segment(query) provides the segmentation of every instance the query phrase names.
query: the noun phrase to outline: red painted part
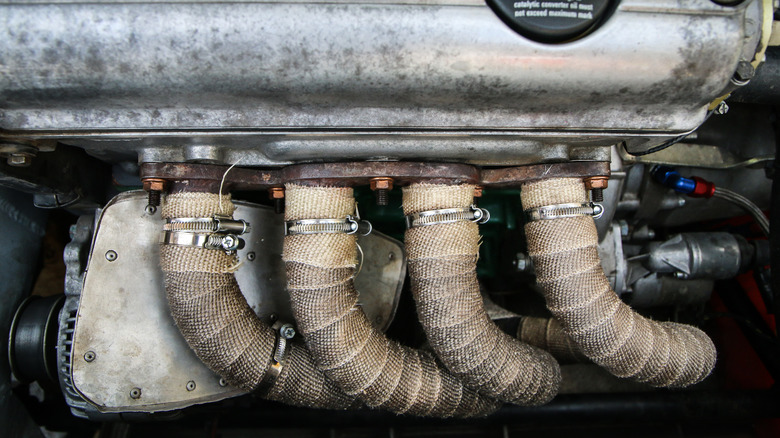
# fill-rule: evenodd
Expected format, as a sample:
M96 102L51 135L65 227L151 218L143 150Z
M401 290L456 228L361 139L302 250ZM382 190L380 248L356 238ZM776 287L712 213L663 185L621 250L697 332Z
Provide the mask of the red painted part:
M710 198L714 195L715 189L714 183L710 182L699 177L691 177L696 183L694 191L688 194L689 196L697 198Z
M759 312L766 323L777 335L776 330L775 321L776 315L769 314L764 301L761 295L757 285L752 271L737 277L737 280L754 306Z
M743 334L741 325L732 318L726 317L720 317L715 320L715 327L712 334L718 350L718 368L725 389L769 389L775 382ZM728 313L729 311L718 295L720 293L745 293L741 290L735 291L716 291L712 296L710 303L713 310L718 313Z

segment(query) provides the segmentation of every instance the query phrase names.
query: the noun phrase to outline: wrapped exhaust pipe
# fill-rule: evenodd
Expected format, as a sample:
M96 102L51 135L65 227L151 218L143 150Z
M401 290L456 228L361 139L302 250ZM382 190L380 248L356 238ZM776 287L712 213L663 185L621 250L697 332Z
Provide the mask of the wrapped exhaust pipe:
M196 247L162 244L160 248L160 262L165 275L165 287L171 314L188 345L205 364L232 385L250 392L265 389L265 398L293 405L332 409L358 407L362 404L346 394L318 370L307 350L294 344L287 348L284 359L277 365L273 359L276 337L275 331L259 320L248 305L240 290L233 274L238 264L236 257L223 251ZM217 214L231 216L235 208L227 195L220 198L217 194L181 192L168 195L162 207L162 218L209 218Z
M353 285L356 263L356 236L339 230L356 212L352 188L303 186L289 183L286 187L286 215L288 234L285 238L283 257L286 263L288 288L296 321L319 367L348 394L356 395L369 406L412 415L442 417L461 417L484 416L496 410L500 404L469 389L440 365L430 353L408 348L388 339L373 327L358 304L358 295Z
M477 223L467 213L473 210L475 185L414 184L403 189L403 208L410 226L405 237L410 278L420 320L432 347L447 368L471 388L485 395L507 402L523 405L540 405L548 402L556 395L561 378L559 365L549 353L519 341L501 331L490 319L484 309L476 272L480 236ZM419 218L417 226L411 218Z
M701 381L711 373L716 360L716 352L713 343L706 334L692 326L670 322L656 322L640 316L620 300L611 288L602 270L597 248L598 242L596 228L592 217L578 212L586 208L588 197L583 183L580 179L564 178L545 180L524 184L521 193L523 207L532 219L525 226L529 250L537 275L537 281L543 290L548 308L577 346L586 356L618 377L631 378L658 387L685 387Z

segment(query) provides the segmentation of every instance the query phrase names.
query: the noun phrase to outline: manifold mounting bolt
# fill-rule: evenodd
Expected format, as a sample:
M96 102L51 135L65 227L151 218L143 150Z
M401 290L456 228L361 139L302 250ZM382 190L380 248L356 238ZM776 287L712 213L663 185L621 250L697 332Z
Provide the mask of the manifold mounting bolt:
M592 202L603 202L603 190L608 187L609 178L605 176L597 176L593 177L585 178L584 182L586 190L591 190L591 198Z
M376 204L380 206L384 206L388 205L389 199L389 191L393 189L393 179L388 177L376 177L370 179L370 187L372 191L374 191L376 199Z
M284 202L285 194L285 189L282 187L273 187L268 189L269 197L273 200L274 204L274 210L276 214L280 214L284 212L284 208L285 204Z
M162 179L156 178L145 178L143 181L143 189L148 192L148 206L154 207L156 212L156 207L160 206L161 196L162 193L165 189L166 181Z

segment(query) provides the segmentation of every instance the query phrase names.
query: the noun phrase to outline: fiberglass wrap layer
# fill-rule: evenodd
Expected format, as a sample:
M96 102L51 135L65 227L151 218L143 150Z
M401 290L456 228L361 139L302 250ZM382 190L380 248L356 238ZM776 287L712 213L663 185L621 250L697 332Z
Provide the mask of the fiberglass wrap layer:
M630 378L659 387L683 387L697 383L709 375L715 365L716 353L712 340L700 330L692 326L670 322L656 322L641 316L620 300L612 289L602 270L597 249L598 238L594 220L587 216L572 217L528 222L525 227L529 252L534 264L538 283L543 290L548 308L584 354L616 376ZM583 182L579 179L566 178L545 180L522 185L522 205L526 210L551 205L589 202Z

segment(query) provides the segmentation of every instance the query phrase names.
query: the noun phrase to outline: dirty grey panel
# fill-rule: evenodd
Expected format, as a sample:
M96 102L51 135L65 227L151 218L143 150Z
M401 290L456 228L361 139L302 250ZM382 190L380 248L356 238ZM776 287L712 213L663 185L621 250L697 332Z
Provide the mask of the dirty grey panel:
M164 411L222 399L240 394L241 390L220 385L220 378L199 361L179 333L169 313L159 261L158 244L163 223L158 212L150 216L143 211L147 201L145 191L122 193L107 205L100 218L89 261L73 337L72 358L72 380L77 392L103 412L139 411L143 412ZM237 280L251 307L267 322L271 314L283 321L292 321L281 256L283 230L281 217L268 208L239 202L235 216L251 222L252 230L246 237L247 246L238 253L243 265L236 273ZM384 328L392 320L405 273L405 260L400 243L377 233L360 240L366 258L356 284L361 291L360 300L367 314L379 328Z

